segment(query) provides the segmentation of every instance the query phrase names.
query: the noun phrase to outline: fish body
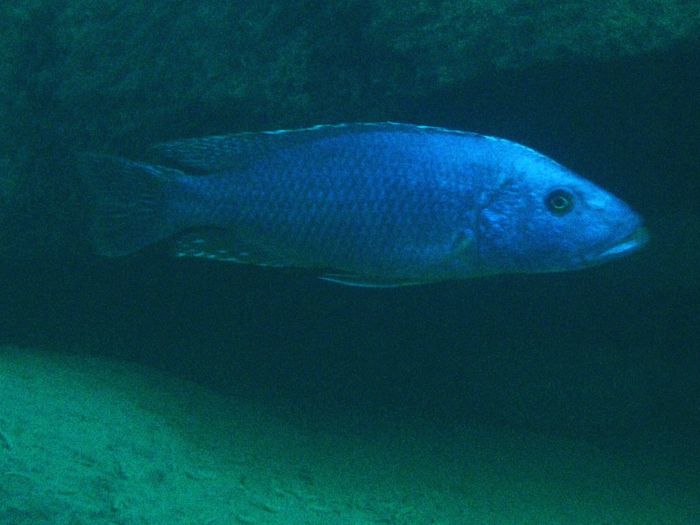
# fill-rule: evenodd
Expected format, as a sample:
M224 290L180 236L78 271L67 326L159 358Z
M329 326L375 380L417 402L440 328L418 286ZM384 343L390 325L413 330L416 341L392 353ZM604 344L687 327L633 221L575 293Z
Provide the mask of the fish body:
M87 156L84 171L96 197L96 218L90 234L99 253L109 256L125 255L171 237L176 255L271 266L316 268L328 280L365 286L394 286L460 279L498 273L563 271L594 265L636 250L647 241L640 217L619 199L534 150L507 140L459 131L405 124L379 123L330 125L297 130L239 134L177 141L153 147L159 161L153 164L105 156Z

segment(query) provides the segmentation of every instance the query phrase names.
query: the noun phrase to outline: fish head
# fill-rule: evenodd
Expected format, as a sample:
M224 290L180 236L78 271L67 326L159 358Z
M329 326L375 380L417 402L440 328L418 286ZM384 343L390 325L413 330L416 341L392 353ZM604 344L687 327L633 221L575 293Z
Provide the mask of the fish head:
M485 273L530 273L564 271L594 266L630 254L647 244L648 235L639 215L617 197L544 156L532 152L526 158L516 162L498 174L496 187L487 195L479 214L478 239L479 259Z

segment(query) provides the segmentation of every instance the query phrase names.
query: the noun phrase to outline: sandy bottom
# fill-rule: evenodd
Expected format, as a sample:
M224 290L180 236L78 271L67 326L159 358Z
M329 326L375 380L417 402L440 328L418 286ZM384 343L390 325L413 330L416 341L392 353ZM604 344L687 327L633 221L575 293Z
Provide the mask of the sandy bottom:
M97 358L0 347L0 525L193 524L353 524L466 524L700 524L700 477L697 464L673 462L668 455L647 453L612 456L584 443L487 428L431 429L431 425L389 421L379 427L356 417L315 423L299 416L212 393L196 385L133 365Z

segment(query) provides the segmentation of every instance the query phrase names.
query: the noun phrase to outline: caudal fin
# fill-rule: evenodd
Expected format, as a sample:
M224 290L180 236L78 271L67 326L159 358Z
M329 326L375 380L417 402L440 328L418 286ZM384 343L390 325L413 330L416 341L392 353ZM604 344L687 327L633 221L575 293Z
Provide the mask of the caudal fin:
M180 171L149 164L130 161L122 158L98 155L86 155L81 158L81 169L84 181L92 189L95 216L89 233L92 243L99 254L106 256L120 256L135 252L176 233L180 228L178 222L169 215L168 197L184 174Z

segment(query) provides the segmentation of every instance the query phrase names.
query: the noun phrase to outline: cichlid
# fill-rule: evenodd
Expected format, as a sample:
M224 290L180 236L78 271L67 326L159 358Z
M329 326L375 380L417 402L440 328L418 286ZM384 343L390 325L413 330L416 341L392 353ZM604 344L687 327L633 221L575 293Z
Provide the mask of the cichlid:
M90 237L100 255L121 257L169 237L176 256L204 258L266 266L315 268L325 280L359 286L403 286L503 273L564 271L591 266L631 253L646 244L647 234L640 217L621 200L536 151L505 139L433 127L393 123L358 123L172 141L152 148L160 161L154 164L101 155L86 155L83 170L95 196L95 218Z

